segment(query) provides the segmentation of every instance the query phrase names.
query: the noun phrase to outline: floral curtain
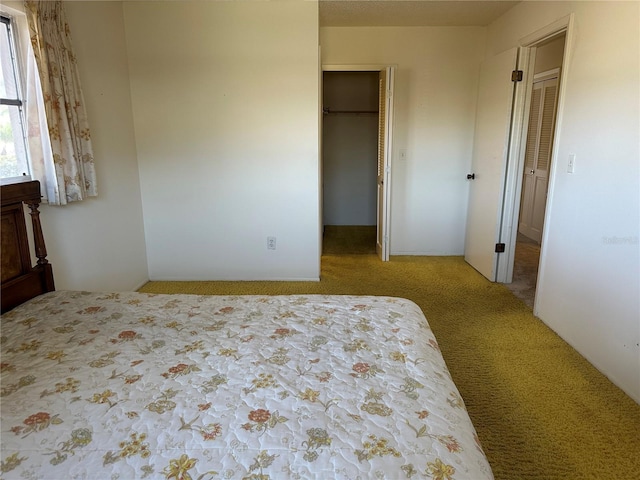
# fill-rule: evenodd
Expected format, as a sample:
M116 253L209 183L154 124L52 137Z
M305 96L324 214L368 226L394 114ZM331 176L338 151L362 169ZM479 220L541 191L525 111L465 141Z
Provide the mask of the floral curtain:
M53 164L47 161L47 154L32 155L31 159L36 179L41 173L45 180L44 188L49 204L62 205L97 195L96 180L91 138L75 56L73 52L70 33L61 1L37 1L27 0L25 5L32 46L42 91L41 100L44 104ZM32 132L32 122L29 121L29 137Z

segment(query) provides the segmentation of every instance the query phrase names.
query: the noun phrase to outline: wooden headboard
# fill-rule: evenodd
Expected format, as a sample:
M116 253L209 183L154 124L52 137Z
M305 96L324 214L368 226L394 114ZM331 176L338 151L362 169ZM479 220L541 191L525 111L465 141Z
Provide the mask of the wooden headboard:
M25 181L23 182L1 186L1 255L1 311L5 312L24 302L41 294L55 290L52 268L46 258L47 254L41 227L38 207L41 200L40 182L36 181ZM33 230L33 244L38 263L33 267L30 250L23 203L29 207Z

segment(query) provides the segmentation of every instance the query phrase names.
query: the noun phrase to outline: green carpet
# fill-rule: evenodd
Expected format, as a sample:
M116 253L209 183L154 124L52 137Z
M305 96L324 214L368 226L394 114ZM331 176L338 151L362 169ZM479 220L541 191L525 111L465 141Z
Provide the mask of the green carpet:
M608 479L623 480L640 479L640 407L594 368L574 350L531 314L528 308L502 285L490 283L458 257L392 257L390 262L383 263L374 255L323 255L321 282L149 282L139 291L161 293L221 294L352 294L397 296L411 299L421 307L434 331L454 380L460 390L497 479Z
M339 255L348 254L376 254L376 235L377 229L376 225L370 226L343 226L325 225L323 239L323 254Z

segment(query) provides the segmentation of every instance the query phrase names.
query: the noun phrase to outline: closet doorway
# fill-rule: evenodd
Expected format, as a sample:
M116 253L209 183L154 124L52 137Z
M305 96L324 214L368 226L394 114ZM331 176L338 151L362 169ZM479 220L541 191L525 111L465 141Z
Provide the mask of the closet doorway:
M388 95L390 70L383 67L378 69L351 71L323 71L322 87L322 188L323 254L378 254L382 260L388 260L388 236L385 231L388 217L388 168L387 153L390 149L390 112Z
M565 45L565 33L535 45L535 55L533 85L531 91L527 134L524 157L524 166L518 220L518 232L514 257L513 280L507 287L533 309L535 297L545 214L554 138L560 77Z

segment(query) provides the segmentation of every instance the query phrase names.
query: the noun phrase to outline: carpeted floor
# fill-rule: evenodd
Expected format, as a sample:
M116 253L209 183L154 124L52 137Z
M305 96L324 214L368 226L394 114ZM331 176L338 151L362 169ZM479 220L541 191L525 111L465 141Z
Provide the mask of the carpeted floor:
M423 309L437 337L447 364L465 402L497 479L572 479L625 480L640 479L640 407L534 316L526 305L502 285L490 283L458 257L392 257L390 262L382 262L373 254L324 254L322 260L321 282L150 282L142 288L142 292L209 294L356 294L397 296L412 299Z
M521 234L518 234L514 262L514 271L512 283L505 285L513 294L524 302L529 308L533 309L536 289L536 285L540 255L540 245L534 241Z
M376 254L376 225L370 226L343 226L325 225L323 239L323 254L327 255L372 254Z

